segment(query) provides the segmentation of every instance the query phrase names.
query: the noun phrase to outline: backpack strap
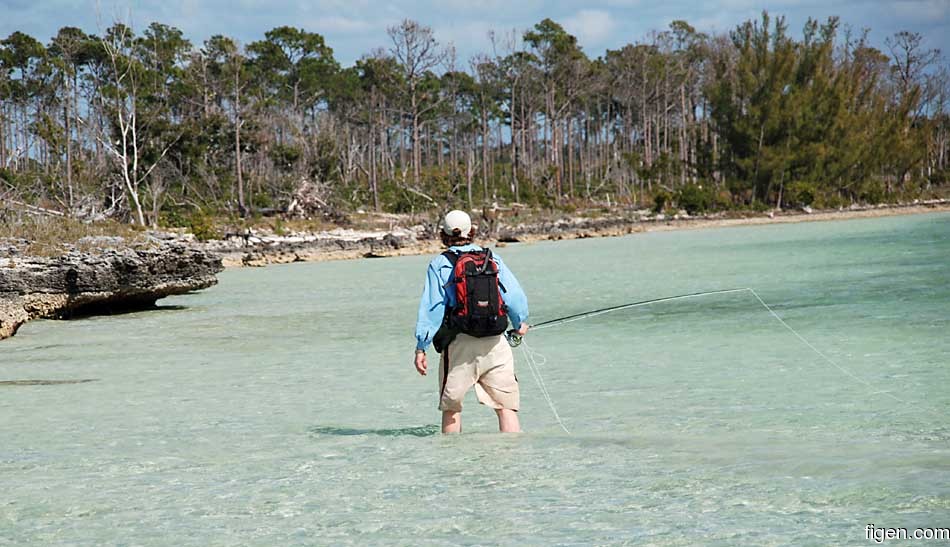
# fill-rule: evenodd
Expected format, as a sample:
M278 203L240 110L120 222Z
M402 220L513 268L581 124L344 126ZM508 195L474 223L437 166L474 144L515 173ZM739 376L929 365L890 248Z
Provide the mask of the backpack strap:
M485 259L478 273L483 274L487 270L489 263L493 260L491 250L486 248L482 250L485 254Z
M442 353L455 338L459 332L452 328L449 323L449 315L452 311L447 307L445 307L442 323L440 327L433 338L433 345L438 353ZM447 259L451 267L451 273L443 288L448 289L455 281L454 269L462 253L447 250L440 254Z
M443 288L447 288L455 282L455 275L454 273L455 267L460 257L460 253L458 253L451 251L447 250L440 254L447 259L450 264L451 268L451 272L447 281L443 286Z
M498 283L499 287L503 293L507 293L507 290L503 283L501 282L500 277L501 272L499 267L497 261L495 261L492 253L490 249L486 248L484 250L488 253L486 263L485 263L487 267L488 261L494 261L496 266L498 277Z
M450 265L454 268L460 257L460 253L455 252L447 250L440 254L445 257L449 261Z

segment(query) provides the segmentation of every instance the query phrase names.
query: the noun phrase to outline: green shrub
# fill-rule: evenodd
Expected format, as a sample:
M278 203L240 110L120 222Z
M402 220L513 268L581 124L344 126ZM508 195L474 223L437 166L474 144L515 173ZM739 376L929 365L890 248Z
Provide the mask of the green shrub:
M693 215L705 212L711 208L715 198L714 192L709 189L697 184L689 184L678 191L676 195L676 202L679 207L686 210L688 214Z
M336 142L332 136L324 133L314 137L310 144L311 150L311 157L308 166L308 173L311 178L322 181L334 180L337 178L340 166L339 155Z
M884 202L886 199L885 187L882 181L866 181L859 187L858 198L862 201L871 204L876 204Z
M279 216L274 219L273 230L276 235L281 236L286 235L287 231L286 227L285 227L282 219Z
M924 191L923 186L919 180L912 180L901 185L898 192L897 199L905 202L909 202L923 197Z
M378 189L381 207L385 211L393 213L413 213L427 208L431 203L421 196L402 187L395 181L388 180L381 183Z
M188 226L192 234L200 241L205 241L215 239L220 239L221 235L216 228L212 217L200 211L198 211L190 217Z
M269 151L269 155L276 168L283 172L291 172L302 155L301 150L297 147L280 143L275 143Z
M548 208L553 206L554 200L552 196L546 192L544 188L538 184L533 184L525 178L520 185L520 199L521 203L531 206L541 208Z
M667 204L671 199L671 195L664 190L659 190L654 193L653 200L654 201L653 212L657 214L661 213L665 208Z
M753 195L753 185L751 181L748 181L736 179L730 179L726 181L726 187L733 198L737 198L740 204L743 203L751 203Z
M182 211L177 208L166 208L160 213L159 222L160 226L170 228L185 228L191 226L190 218L184 216Z
M757 201L750 205L750 210L757 212L764 212L768 211L772 209L772 205L766 202L761 201Z
M848 204L843 197L836 192L821 194L815 201L815 207L822 209L839 209L844 207Z
M261 192L255 192L250 196L249 203L250 206L257 209L270 209L275 207L274 197L269 194Z
M733 208L734 203L732 194L727 190L720 190L715 193L714 201L716 210L728 210Z
M794 181L785 188L784 202L790 205L799 207L810 206L815 203L818 196L818 189L813 183L802 181Z
M946 184L950 181L950 169L946 169L940 170L938 169L933 171L929 178L930 185L938 186Z

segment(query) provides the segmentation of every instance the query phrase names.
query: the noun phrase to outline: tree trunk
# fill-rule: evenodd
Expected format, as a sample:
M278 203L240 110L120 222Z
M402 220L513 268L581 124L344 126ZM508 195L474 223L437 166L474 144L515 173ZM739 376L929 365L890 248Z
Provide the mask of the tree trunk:
M483 199L485 204L489 203L489 165L488 156L489 138L488 115L483 102L483 107L481 112L482 146L482 167L483 189Z
M375 146L376 136L376 127L371 125L369 139L370 137L370 146L369 150L370 158L370 185L373 198L374 211L379 212L380 208L378 190L377 154L377 150Z
M510 133L510 159L511 167L512 189L516 203L520 201L519 183L518 179L516 139L515 120L516 111L515 96L515 87L512 85L510 96Z
M399 154L399 164L401 172L404 173L408 164L411 169L410 162L407 157L406 136L406 127L405 122L400 116L398 140Z
M7 164L7 147L6 145L7 137L6 102L0 102L0 168L5 168Z
M420 170L421 155L419 137L420 122L419 117L419 113L416 94L413 89L412 96L412 144L413 182L417 187L421 178L421 168Z
M681 118L679 135L680 145L680 159L681 165L680 167L681 175L680 179L681 185L685 185L687 177L688 153L687 126L687 107L685 89L685 84L680 85L681 105Z
M66 173L67 189L68 193L67 198L67 205L69 210L72 210L74 202L72 174L72 148L71 144L72 138L72 130L70 106L70 99L72 94L69 88L69 79L67 76L65 80L67 88L64 95L64 108L66 147Z
M758 141L756 157L753 178L752 204L755 204L758 192L759 182L758 175L759 177L759 160L761 157L761 153L763 145L765 124L764 121L760 127L760 133Z
M528 176L529 184L533 185L534 181L533 176L533 171L531 167L531 150L528 145L527 140L527 131L531 126L531 122L527 115L523 88L521 92L520 111L521 115L520 140L521 159L522 165Z
M567 144L568 172L569 195L573 200L574 196L574 159L573 136L572 125L573 127L573 118L568 116L566 129L567 137Z
M239 213L242 218L246 216L248 210L245 201L242 168L241 145L240 132L243 122L241 118L240 103L241 103L240 92L239 71L235 69L234 86L234 94L235 98L234 105L235 127L235 162L236 178L238 194L238 203ZM296 99L296 87L295 89L295 101Z
M468 148L466 156L466 172L467 192L468 206L469 210L473 210L473 194L472 192L474 168L474 142L472 146Z

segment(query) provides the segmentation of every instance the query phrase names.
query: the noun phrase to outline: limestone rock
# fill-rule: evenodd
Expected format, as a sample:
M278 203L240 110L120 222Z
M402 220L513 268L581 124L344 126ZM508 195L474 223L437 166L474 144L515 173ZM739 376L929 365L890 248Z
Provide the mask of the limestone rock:
M25 255L17 250L14 242L0 257L0 339L12 336L23 322L36 318L66 318L70 316L151 307L158 299L209 287L216 283L215 275L223 269L221 259L205 251L176 244L159 245L153 248L137 249L120 247L116 241L114 247L95 252L71 251L59 257L41 257Z

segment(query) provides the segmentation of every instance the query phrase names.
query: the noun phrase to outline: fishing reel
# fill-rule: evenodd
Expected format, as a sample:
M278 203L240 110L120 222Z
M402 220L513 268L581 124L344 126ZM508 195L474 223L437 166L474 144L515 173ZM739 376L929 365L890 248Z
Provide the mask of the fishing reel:
M517 333L514 329L509 329L505 334L508 344L513 348L517 347L521 344L523 340L523 336Z

